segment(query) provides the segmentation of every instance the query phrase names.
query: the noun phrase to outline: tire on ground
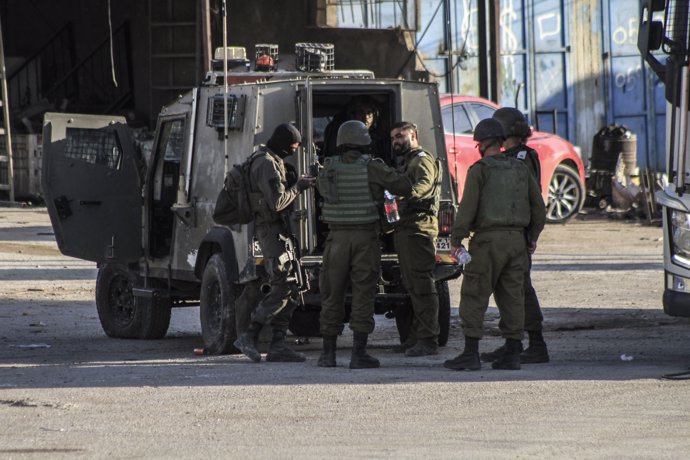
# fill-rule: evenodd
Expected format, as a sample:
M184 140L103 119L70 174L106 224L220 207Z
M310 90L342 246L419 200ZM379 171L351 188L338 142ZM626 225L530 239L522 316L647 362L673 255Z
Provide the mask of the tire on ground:
M229 282L225 263L220 254L215 254L208 260L202 276L200 299L200 320L205 352L212 355L237 353L233 343L237 336L235 317L235 303L238 296L238 290L236 286Z
M571 167L564 164L559 164L556 168L552 177L549 183L548 200L546 204L546 220L550 223L564 223L579 213L583 205L585 196L584 186L581 181L577 171Z
M99 268L96 286L96 300L98 316L103 329L109 337L118 338L156 339L164 337L169 326L172 306L170 299L163 297L155 297L147 298L134 296L133 289L137 284L137 274L123 265L107 263Z

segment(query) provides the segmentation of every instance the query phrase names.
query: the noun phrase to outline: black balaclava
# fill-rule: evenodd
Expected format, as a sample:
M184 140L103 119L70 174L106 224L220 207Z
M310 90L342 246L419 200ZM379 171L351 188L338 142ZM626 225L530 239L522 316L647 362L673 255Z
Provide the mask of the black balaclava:
M284 122L276 127L271 137L266 144L269 149L281 158L284 158L294 153L291 147L292 144L297 143L301 143L301 135L298 129L294 126Z

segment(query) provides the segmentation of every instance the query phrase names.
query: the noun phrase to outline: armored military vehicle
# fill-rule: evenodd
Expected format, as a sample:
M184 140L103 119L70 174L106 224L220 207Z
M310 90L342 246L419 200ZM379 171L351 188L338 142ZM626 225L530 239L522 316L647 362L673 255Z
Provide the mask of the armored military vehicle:
M262 257L254 240L252 224L231 228L215 224L211 215L227 169L247 158L259 144L265 143L278 123L293 122L304 135L300 152L286 160L297 174L307 174L311 165L330 152L326 151L328 126L341 120L352 101L363 96L377 105L377 119L371 135L380 142L375 155L394 165L389 139L390 126L399 119L417 122L420 143L436 156L443 167L436 280L440 301L441 345L448 340L450 304L447 280L459 276L461 269L449 256L449 237L457 200L448 170L437 86L429 83L376 78L370 71L334 71L322 52L314 65L297 54L294 69L284 70L264 65L254 72L242 57L230 72L210 71L203 84L184 94L160 111L150 153L135 147L131 131L123 117L46 113L44 121L43 191L59 248L63 254L97 263L96 300L99 319L106 334L111 337L151 339L163 337L168 329L172 307L199 306L202 335L206 351L212 354L232 352L241 316L246 320L247 312L235 312L236 300L246 285L262 286ZM290 219L306 277L311 281L289 329L298 336L317 336L319 307L318 276L327 229L320 220L318 191L309 189L292 207ZM376 313L395 317L403 340L406 335L410 305L400 275L391 235L384 237L383 265L376 302Z

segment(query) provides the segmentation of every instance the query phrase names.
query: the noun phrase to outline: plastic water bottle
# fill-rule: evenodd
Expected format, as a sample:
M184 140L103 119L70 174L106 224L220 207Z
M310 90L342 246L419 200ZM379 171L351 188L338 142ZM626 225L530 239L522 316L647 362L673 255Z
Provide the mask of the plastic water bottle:
M464 265L468 264L471 260L472 258L469 252L463 247L461 247L459 253L457 257L459 263L463 265Z
M385 198L384 203L384 208L387 222L392 223L397 222L400 218L399 216L397 203L394 195L393 195L385 189L384 194Z

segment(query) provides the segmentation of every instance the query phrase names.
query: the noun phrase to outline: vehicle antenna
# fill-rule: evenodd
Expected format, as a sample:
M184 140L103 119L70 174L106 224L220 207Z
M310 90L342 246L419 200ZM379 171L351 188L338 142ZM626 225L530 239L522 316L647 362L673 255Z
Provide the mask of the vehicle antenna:
M456 182L458 179L458 173L457 150L455 132L455 122L453 102L454 102L454 76L453 53L453 39L451 15L451 0L444 0L445 17L446 23L446 46L448 55L448 59L447 63L448 67L448 87L451 100L451 124L453 144L454 168L454 175Z
M228 65L227 30L227 0L223 0L222 5L222 12L223 16L222 20L223 26L223 48L224 52L223 63L224 89L224 125L223 148L225 163L225 174L227 174L230 168L228 150L228 98L229 94L228 81Z

